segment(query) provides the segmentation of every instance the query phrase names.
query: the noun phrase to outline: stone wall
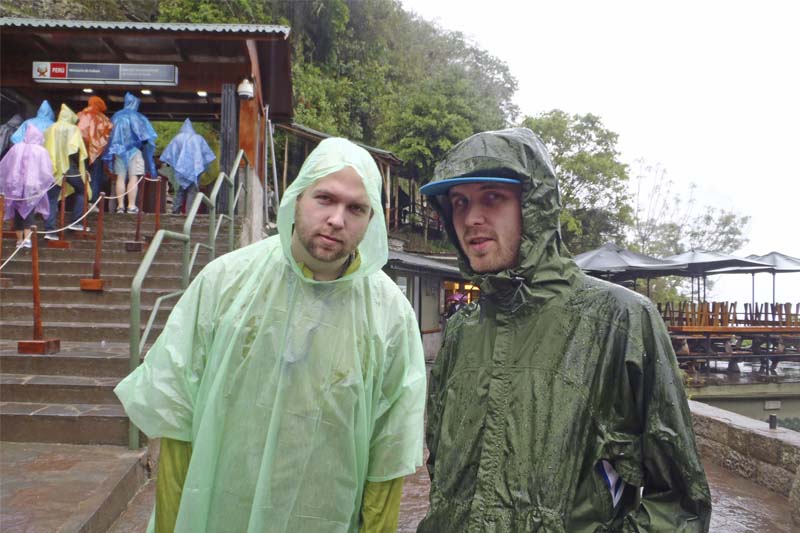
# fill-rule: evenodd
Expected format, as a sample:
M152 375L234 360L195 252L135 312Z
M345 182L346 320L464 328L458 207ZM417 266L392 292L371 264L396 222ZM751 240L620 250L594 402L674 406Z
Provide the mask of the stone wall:
M690 407L692 413L698 448L701 455L735 473L784 496L789 499L793 523L800 526L800 433L783 428L770 430L766 422L762 422L695 401L689 401Z

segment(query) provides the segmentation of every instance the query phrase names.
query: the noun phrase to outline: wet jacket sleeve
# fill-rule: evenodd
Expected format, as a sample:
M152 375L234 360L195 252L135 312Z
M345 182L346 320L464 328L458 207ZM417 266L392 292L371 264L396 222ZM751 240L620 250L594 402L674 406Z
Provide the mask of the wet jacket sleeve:
M191 457L192 449L191 443L162 437L160 445L159 464L156 484L155 511L155 533L170 533L174 530L180 504L183 488Z
M427 419L426 423L425 438L429 454L426 463L431 483L435 476L435 466L441 429L441 418L444 405L449 364L453 351L453 343L458 334L460 317L454 316L448 323L441 348L431 369L428 384L428 391L426 407Z
M710 494L704 471L696 449L692 421L673 350L665 326L655 310L648 308L643 315L641 324L631 324L631 331L641 331L641 344L635 340L638 335L631 335L626 358L630 383L634 394L637 416L643 421L642 450L642 497L639 507L626 517L623 530L631 532L654 531L708 532L711 510Z
M394 533L397 529L402 490L404 478L401 477L383 482L366 482L365 486L361 511L361 525L358 533Z
M426 378L423 350L415 316L406 299L401 295L402 301L392 307L395 314L399 306L403 316L386 348L387 352L379 397L374 408L374 420L370 443L367 481L378 482L390 480L413 473L422 463L424 413Z

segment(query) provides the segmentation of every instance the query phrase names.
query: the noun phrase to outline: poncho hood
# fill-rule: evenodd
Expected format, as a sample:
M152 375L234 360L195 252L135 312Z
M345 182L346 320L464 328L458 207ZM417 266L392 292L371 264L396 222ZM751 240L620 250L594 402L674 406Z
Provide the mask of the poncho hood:
M19 114L15 114L7 121L5 125L10 128L14 128L15 129L19 127L22 123L24 119Z
M291 253L291 239L295 216L295 207L297 196L318 180L347 166L352 167L362 179L368 194L373 213L366 233L358 248L361 264L357 270L341 278L335 282L364 277L381 269L388 261L388 241L381 203L381 177L375 162L366 150L343 138L330 138L322 141L304 162L298 175L284 194L278 213L277 220L282 247L285 256L299 276L306 280ZM319 283L311 279L307 282Z
M41 104L37 112L36 118L43 120L48 120L51 122L53 122L55 118L55 114L51 106L47 100L44 100Z
M23 142L27 144L43 145L44 141L44 135L36 126L32 124L26 130Z
M199 175L203 173L209 164L217 158L204 138L194 130L190 120L186 118L179 132L170 142L160 156L161 161L168 163L174 170L175 177L180 187L187 187L197 182Z
M445 197L435 197L432 203L444 220L447 232L458 251L460 268L474 283L479 285L483 294L503 306L510 305L515 309L536 302L542 303L574 286L581 274L562 242L559 218L561 210L560 196L555 172L545 147L532 131L525 127L479 133L464 140L451 149L435 169L433 181L441 181L458 177L489 176L519 179L522 185L522 236L518 267L491 274L480 274L472 271L467 257L460 248Z
M4 179L0 179L0 193L4 194L6 207L4 216L6 220L13 218L15 211L25 218L34 210L46 218L50 213L49 204L46 192L53 183L52 163L48 152L42 145L44 136L41 131L33 124L28 124L23 141L11 147L5 156L0 161L0 174Z
M124 103L123 108L129 111L138 112L139 107L140 103L140 99L127 91L124 97Z
M179 133L181 134L190 135L196 135L196 133L194 129L190 119L187 118L182 125Z
M6 153L11 144L11 138L23 121L23 119L20 115L16 114L10 118L10 120L0 127L0 157Z
M97 96L90 96L87 107L84 111L88 112L103 113L107 110L107 105L101 97Z
M58 117L58 122L73 125L77 124L78 118L76 113L65 104L62 104Z
M37 128L42 132L44 132L54 123L55 113L47 100L44 100L41 104L37 112L36 116L27 120L22 123L14 134L11 139L14 144L18 143L22 141L24 137L28 124L35 124Z

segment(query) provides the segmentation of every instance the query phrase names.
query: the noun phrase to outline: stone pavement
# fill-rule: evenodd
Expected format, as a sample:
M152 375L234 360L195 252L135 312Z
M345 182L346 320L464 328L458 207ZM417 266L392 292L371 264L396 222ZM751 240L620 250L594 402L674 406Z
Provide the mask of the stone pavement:
M24 532L29 533L65 531L105 532L147 479L147 450L132 451L120 446L78 445L39 443L0 442L0 530L6 533Z
M789 504L787 499L732 473L707 460L705 466L711 488L713 508L710 531L729 533L792 533ZM429 479L424 466L405 480L397 533L413 533L428 508ZM154 483L150 482L139 494L110 531L114 533L144 533L154 500Z

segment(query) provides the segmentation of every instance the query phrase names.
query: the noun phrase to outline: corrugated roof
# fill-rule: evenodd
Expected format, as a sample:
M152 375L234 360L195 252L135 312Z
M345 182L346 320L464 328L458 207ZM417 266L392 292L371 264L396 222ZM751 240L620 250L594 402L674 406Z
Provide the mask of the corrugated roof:
M2 17L0 21L0 27L20 27L66 29L128 30L155 32L163 31L170 32L191 32L281 34L287 39L291 30L288 26L259 24L219 24L167 22L166 23L150 22L116 21L95 21Z
M389 250L389 267L401 265L435 272L445 275L449 275L458 278L464 278L460 272L459 268L436 260L412 253Z
M307 126L297 123L292 122L291 124L275 124L278 128L287 131L319 141L326 138L333 137L330 134L316 130ZM362 147L375 156L383 158L388 160L394 164L401 164L404 162L392 152L387 150L367 145L357 141L353 141L358 145Z

